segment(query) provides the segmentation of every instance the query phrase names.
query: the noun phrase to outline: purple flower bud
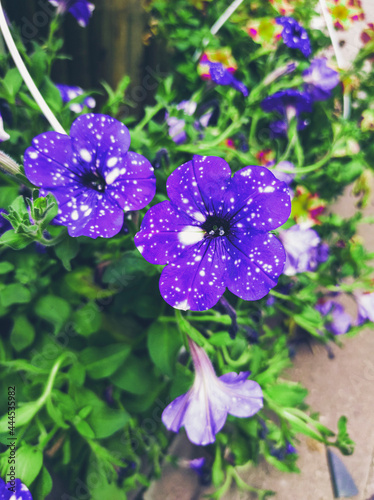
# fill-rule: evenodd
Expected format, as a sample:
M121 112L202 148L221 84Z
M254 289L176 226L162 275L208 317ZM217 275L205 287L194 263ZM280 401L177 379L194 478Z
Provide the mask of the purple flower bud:
M213 366L204 350L196 345L193 341L189 340L190 349L195 369L195 379L192 387L187 393L178 397L164 409L162 416L162 420L167 429L177 433L183 425L191 442L198 445L206 445L215 441L215 435L221 430L225 423L228 414L238 417L251 417L262 408L263 404L262 390L256 382L247 379L249 372L228 373L218 378L215 373Z

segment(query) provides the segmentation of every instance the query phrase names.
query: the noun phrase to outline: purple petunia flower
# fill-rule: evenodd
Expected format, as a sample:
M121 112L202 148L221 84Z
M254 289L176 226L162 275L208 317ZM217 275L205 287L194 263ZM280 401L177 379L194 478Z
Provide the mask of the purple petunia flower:
M374 322L374 292L361 293L357 293L354 294L358 308L357 324L360 325L364 323L367 320Z
M84 94L84 90L77 86L71 86L63 84L55 84L60 93L63 103L68 103L72 100ZM96 102L94 98L90 96L85 97L82 103L75 102L69 106L70 110L76 113L81 113L86 105L89 109L94 109L96 105Z
M285 44L286 45L291 48L300 50L305 57L309 57L312 51L310 41L308 35L306 31L294 18L290 17L276 17L276 22L284 27L281 35Z
M57 11L59 14L63 14L67 11L71 13L77 20L79 25L86 28L95 6L86 0L48 0L51 4L57 7Z
M0 236L10 229L12 229L12 226L8 220L4 218L1 214L5 214L8 215L8 212L4 209L0 208Z
M298 273L315 270L319 264L327 260L328 256L328 249L327 245L322 243L318 234L312 229L302 229L299 225L295 225L290 228L279 232L279 237L283 244L286 251L286 262L284 274L292 276Z
M312 112L312 99L307 93L292 89L286 89L288 90L280 91L267 97L261 102L262 109L267 112L277 112L282 116L282 120L273 121L270 125L271 129L275 135L286 135L291 120L296 117L298 130L301 130L305 128L308 123L299 116L304 112Z
M347 333L352 323L352 319L350 315L346 313L344 307L336 301L329 300L323 301L323 300L314 307L324 316L331 315L331 322L326 324L326 329L335 335L339 335Z
M241 82L235 78L229 70L224 67L222 63L218 62L213 62L206 60L203 64L209 66L209 74L212 81L218 85L229 86L239 91L246 97L249 95L249 91L247 87Z
M146 158L137 153L129 152L130 136L128 129L122 123L106 115L85 114L77 118L71 127L70 136L52 132L44 133L33 139L32 146L25 151L25 173L30 182L41 188L40 192L43 197L49 192L55 196L59 206L59 214L54 220L57 224L66 225L71 236L112 237L121 230L124 218L124 210L139 210L148 204L154 196L156 184L152 166Z
M311 63L308 69L305 70L302 74L305 84L305 90L315 101L326 100L331 96L331 90L337 86L339 82L339 73L327 66L327 58L316 58Z
M191 389L185 394L178 397L166 407L162 414L162 420L167 429L177 433L184 425L188 437L191 442L198 445L206 445L215 441L215 435L223 428L228 414L238 417L251 417L263 407L263 397L261 387L255 381L247 380L250 372L228 373L220 377L216 376L213 366L203 348L199 347L189 339L190 348L195 370L195 378Z
M15 479L15 485L13 485L11 481L6 484L0 477L0 500L33 500L30 492L28 488L22 483L20 479Z
M167 182L167 192L171 201L165 201L154 206L145 215L140 231L135 237L136 245L147 261L156 264L167 264L160 277L160 292L167 303L178 309L205 310L215 305L227 287L233 293L246 300L259 300L275 286L284 266L285 252L279 240L268 232L280 226L288 219L290 212L290 200L287 187L284 183L278 181L267 168L256 166L248 166L235 173L232 178L229 165L222 159L214 156L203 157L195 155L192 160L182 165L172 173Z

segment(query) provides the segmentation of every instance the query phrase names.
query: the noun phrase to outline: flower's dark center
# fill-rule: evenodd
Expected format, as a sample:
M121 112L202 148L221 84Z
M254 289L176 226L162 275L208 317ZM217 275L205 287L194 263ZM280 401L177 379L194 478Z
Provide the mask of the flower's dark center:
M206 237L212 237L210 238L226 236L229 234L231 226L229 221L222 217L216 215L208 216L208 217L201 227L206 233Z
M84 186L88 188L93 189L99 192L104 192L106 187L106 183L104 179L99 173L90 171L89 172L85 172L81 177L81 181Z

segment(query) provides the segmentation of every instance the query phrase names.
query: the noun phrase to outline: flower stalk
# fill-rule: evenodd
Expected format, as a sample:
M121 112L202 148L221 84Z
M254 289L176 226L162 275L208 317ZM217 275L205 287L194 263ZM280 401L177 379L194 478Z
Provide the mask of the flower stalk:
M33 80L22 59L10 32L4 13L1 1L0 2L0 28L7 46L16 66L20 73L32 96L40 108L42 112L54 130L59 133L66 135L66 132L55 116L42 96Z

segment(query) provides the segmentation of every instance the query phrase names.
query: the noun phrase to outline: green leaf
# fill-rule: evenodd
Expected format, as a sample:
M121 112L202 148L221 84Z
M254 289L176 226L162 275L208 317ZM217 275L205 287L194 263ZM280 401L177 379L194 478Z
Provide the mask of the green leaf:
M355 446L355 442L349 437L347 429L347 417L341 416L337 424L338 428L338 435L335 444L340 450L344 455L351 455L354 451Z
M76 311L73 315L73 319L75 331L80 335L87 337L93 333L97 332L101 325L102 317L99 307L94 302L90 302L81 308Z
M0 275L2 274L6 274L10 272L14 269L14 265L12 263L4 261L5 262L0 262Z
M14 304L19 304L26 303L30 302L31 298L31 294L28 288L17 283L13 283L5 286L0 291L0 299L1 303L4 307L8 307Z
M13 228L5 232L0 238L0 247L2 245L7 246L15 250L19 250L24 248L30 244L33 240L25 234L16 233Z
M106 378L113 374L124 362L128 356L131 349L129 345L114 344L103 347L90 347L85 349L80 353L79 360L85 367L89 376L94 379Z
M71 270L71 265L70 263L73 258L75 258L78 253L79 249L79 243L77 238L73 238L66 235L66 238L60 243L54 247L55 252L57 256L62 262L65 268L69 271Z
M116 386L133 394L138 394L136 395L144 394L151 390L154 383L154 375L150 363L143 359L132 356L111 377L110 379Z
M175 371L176 360L176 356L182 344L181 338L178 332L174 326L168 324L155 322L148 331L147 343L150 356L155 365L165 374L172 378Z
M43 453L35 447L25 444L17 450L16 457L16 476L22 479L22 482L30 486L34 481L38 475L42 468L43 464Z
M41 318L51 323L55 326L55 332L59 331L59 330L69 317L70 315L70 306L67 301L57 296L51 295L46 295L37 302L35 306L35 313Z
M47 469L43 466L41 471L37 478L36 483L33 489L35 494L34 495L35 498L45 499L52 489L53 483L52 479Z
M18 69L16 68L12 68L7 71L5 75L2 79L2 84L5 88L9 95L9 101L14 102L17 94L20 89L23 82L23 79Z
M25 315L16 316L11 334L10 341L12 345L17 352L21 351L30 345L34 340L35 336L35 332L34 328Z
M129 414L124 410L118 410L112 409L104 406L102 407L94 408L90 415L87 419L87 421L98 439L106 438L112 435L116 432L124 427L130 419Z
M266 389L266 392L273 401L282 406L291 407L297 406L301 404L304 400L308 393L307 389L303 387L297 383L290 382L288 383L279 383L275 385L271 386Z
M78 432L84 437L91 439L95 438L95 434L93 430L87 422L83 420L81 420L74 424Z

